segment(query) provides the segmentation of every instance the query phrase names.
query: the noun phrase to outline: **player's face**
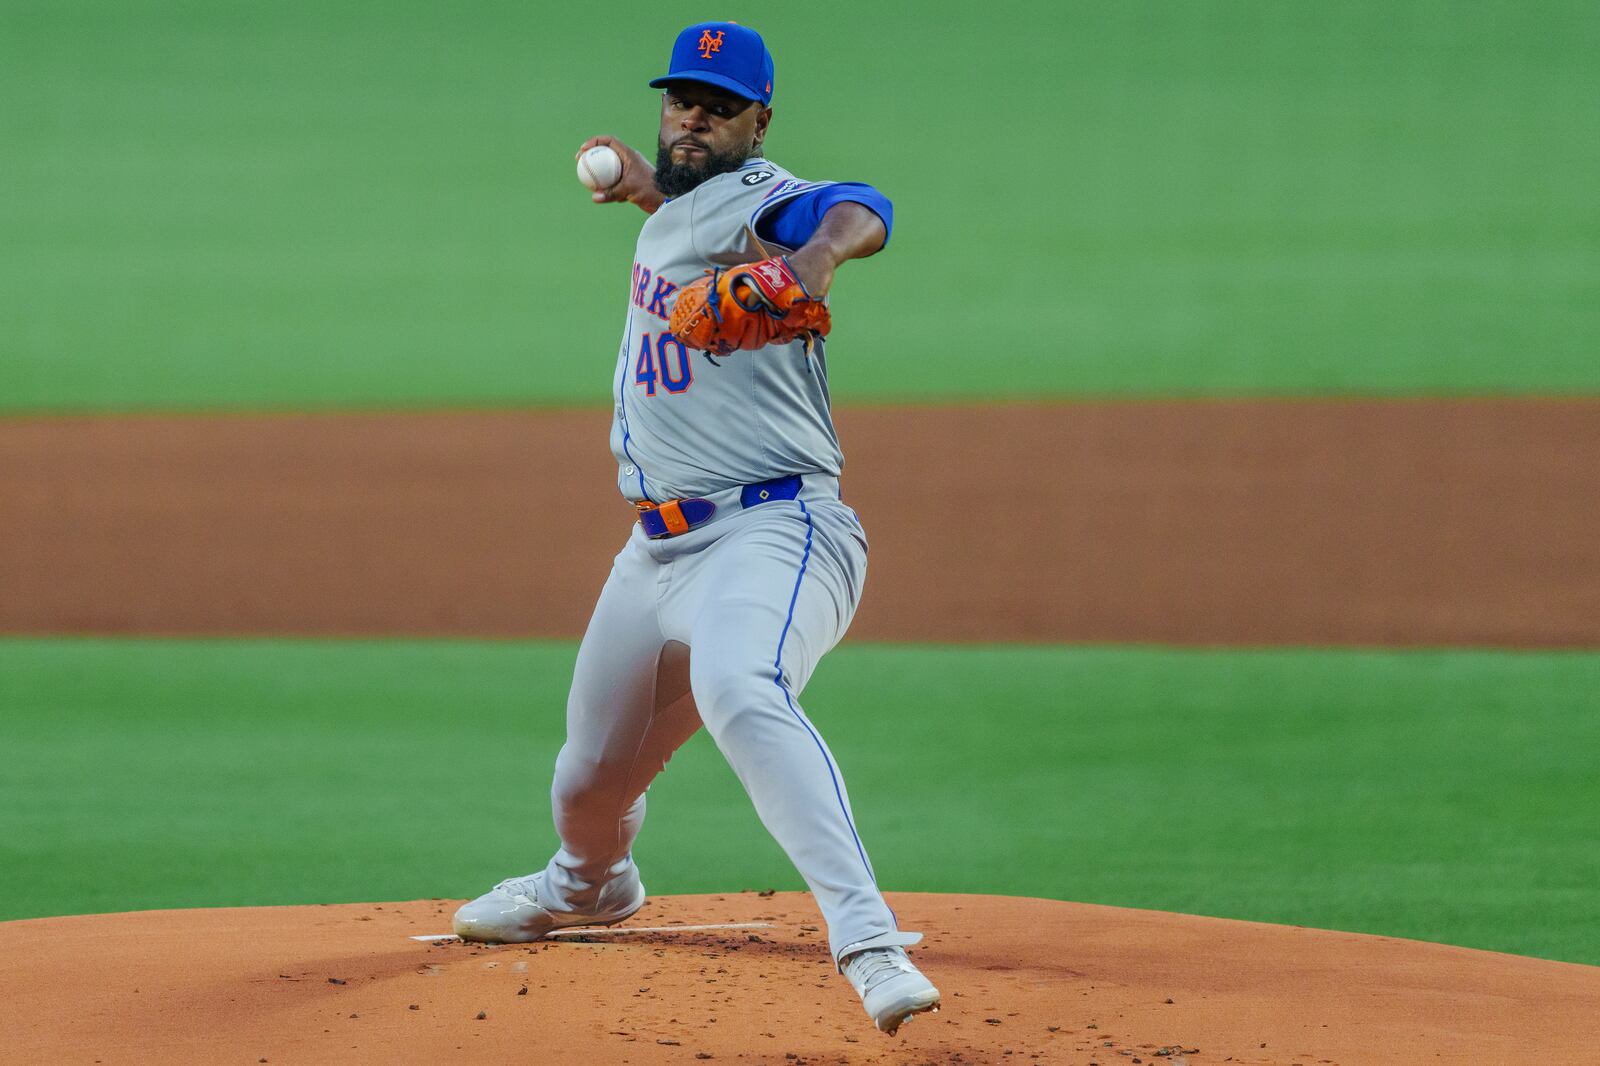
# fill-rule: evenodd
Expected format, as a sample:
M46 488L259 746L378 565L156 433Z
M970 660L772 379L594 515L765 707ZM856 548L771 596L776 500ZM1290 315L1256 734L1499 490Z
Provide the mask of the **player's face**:
M669 196L681 195L714 175L734 170L759 150L771 116L771 109L705 84L692 82L675 82L663 93L657 164L657 185Z

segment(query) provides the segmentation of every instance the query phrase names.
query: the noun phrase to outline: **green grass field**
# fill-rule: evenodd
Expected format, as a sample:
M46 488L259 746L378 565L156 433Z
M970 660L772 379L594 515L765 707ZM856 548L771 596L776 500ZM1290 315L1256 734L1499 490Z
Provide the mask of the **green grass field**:
M779 61L772 157L804 176L873 180L896 199L899 223L888 255L844 272L836 293L835 395L846 400L1092 394L1593 392L1600 388L1600 274L1599 121L1600 6L1578 0L1307 4L1273 2L1062 4L726 4L722 10L765 31ZM655 134L654 76L684 15L657 9L599 20L583 5L155 1L121 7L74 0L9 0L0 11L0 279L0 410L605 404L638 212L591 206L572 175L571 152L588 133L610 130L648 148Z
M862 829L886 888L1044 896L1408 936L1599 964L1600 933L1591 916L1600 858L1593 836L1600 744L1600 655L1473 652L1215 652L1124 649L897 648L847 645L831 656L805 695L808 708L844 764ZM0 918L163 907L464 896L543 863L554 843L546 798L574 647L570 644L210 641L0 640L0 676L10 713L0 728ZM702 733L658 780L638 854L653 893L803 886L762 829L716 749Z

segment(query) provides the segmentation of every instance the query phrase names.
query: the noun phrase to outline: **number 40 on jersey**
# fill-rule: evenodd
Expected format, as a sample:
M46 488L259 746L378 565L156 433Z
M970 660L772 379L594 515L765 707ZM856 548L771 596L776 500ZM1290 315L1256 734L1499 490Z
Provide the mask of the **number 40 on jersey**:
M658 382L669 394L679 394L691 387L693 376L690 355L684 344L669 332L662 332L658 334L644 333L641 337L635 368L635 386L644 386L647 397L656 395Z

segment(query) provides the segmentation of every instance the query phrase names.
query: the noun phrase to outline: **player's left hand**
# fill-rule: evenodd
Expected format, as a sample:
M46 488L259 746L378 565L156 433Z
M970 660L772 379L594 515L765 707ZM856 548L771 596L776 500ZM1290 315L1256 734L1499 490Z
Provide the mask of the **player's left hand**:
M787 261L808 294L817 299L825 297L829 290L838 264L828 248L818 244L805 247L787 257Z
M688 347L721 355L788 342L808 333L825 336L832 326L827 304L802 281L787 257L779 257L712 272L681 290L669 321L671 332ZM824 281L832 281L830 269Z

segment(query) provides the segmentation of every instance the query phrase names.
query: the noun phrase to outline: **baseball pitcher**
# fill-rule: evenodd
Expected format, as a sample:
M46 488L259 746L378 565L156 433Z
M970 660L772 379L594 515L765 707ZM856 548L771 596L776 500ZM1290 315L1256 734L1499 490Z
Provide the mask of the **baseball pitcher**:
M644 818L648 785L677 748L704 725L739 778L762 821L805 879L826 918L832 955L879 1029L893 1033L909 1016L938 1008L939 992L906 956L921 934L900 931L878 888L837 761L799 701L817 662L845 635L866 578L867 541L858 517L840 498L842 455L830 413L825 337L831 328L827 295L839 264L879 252L892 230L891 202L867 184L800 181L762 153L772 116L774 61L759 33L736 23L694 24L676 37L668 73L649 84L663 90L655 164L613 137L594 137L579 152L606 145L621 158L620 178L592 196L597 203L633 203L648 215L637 240L614 379L611 442L621 493L638 508L638 521L614 562L579 650L567 710L567 738L555 765L551 805L561 845L542 871L504 881L457 912L453 927L465 940L535 941L558 927L620 923L640 908L647 896L630 850Z

